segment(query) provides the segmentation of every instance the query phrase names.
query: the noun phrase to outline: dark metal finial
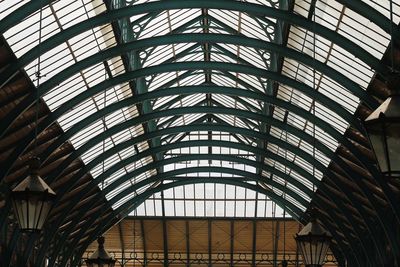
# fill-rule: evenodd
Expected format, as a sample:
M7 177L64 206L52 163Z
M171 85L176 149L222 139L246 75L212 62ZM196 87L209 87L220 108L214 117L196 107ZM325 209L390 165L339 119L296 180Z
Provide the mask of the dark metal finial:
M318 209L315 207L313 207L309 209L307 213L308 213L310 221L313 222L315 222L317 220L318 214Z
M101 237L98 237L97 242L98 242L99 248L104 248L104 246L105 238L103 236L99 236Z
M32 157L29 163L30 170L32 174L37 174L39 170L41 165L41 161L39 157L33 156L35 157Z

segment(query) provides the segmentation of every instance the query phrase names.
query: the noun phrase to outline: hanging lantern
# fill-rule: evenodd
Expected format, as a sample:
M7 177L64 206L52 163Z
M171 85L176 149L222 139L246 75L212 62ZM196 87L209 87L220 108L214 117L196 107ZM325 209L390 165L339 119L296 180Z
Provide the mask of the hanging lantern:
M27 177L12 190L11 196L14 212L20 227L21 231L40 231L43 227L44 223L47 218L56 195L52 189L45 183L38 173L40 166L40 159L36 157L31 160L30 167L31 174Z
M400 78L399 74L393 74L388 83L388 88L394 93L386 99L378 108L369 115L365 121L365 127L373 150L377 160L377 162L382 173L387 177L400 177L400 94L397 87L400 87Z
M312 217L311 221L297 234L295 238L298 247L302 255L303 261L306 267L315 267L322 266L324 262L332 237L329 232L322 227L316 220L316 219Z
M98 248L86 261L87 266L90 267L114 267L116 261L104 248L104 237L100 236L97 240L98 244Z

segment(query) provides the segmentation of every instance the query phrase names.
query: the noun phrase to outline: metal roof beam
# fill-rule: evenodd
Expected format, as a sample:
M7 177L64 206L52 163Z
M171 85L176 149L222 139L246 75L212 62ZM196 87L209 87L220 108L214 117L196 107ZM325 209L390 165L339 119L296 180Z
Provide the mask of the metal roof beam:
M287 11L277 9L250 3L217 1L208 0L200 1L182 1L172 0L167 3L152 2L140 5L135 5L135 8L128 7L108 12L82 22L78 26L69 28L62 32L61 36L66 36L68 33L73 35L66 39L68 39L79 33L94 27L122 17L127 17L144 13L147 13L159 10L165 10L181 8L218 8L238 11L265 16L285 21L288 23L297 25L306 29L313 30L318 34L327 39L339 45L364 61L379 72L385 74L390 72L389 68L380 63L379 60L357 45L341 35L318 24L314 26L312 22L305 18ZM0 27L0 33L11 27L13 19L8 16L1 22L5 22ZM41 44L43 54L48 49L46 41ZM10 75L6 75L6 80L19 68L23 66L17 64L15 71L12 71ZM395 27L393 35L400 37L399 29ZM383 16L379 16L379 19L383 19L387 21ZM37 57L36 53L30 61ZM34 48L37 51L38 49Z
M239 143L246 144L251 144L255 140L251 141L249 140L250 138L246 136L242 137L247 141L245 141L238 137L239 136L235 133L230 133ZM161 138L161 141L166 144L168 144L172 142L172 139L181 133L172 133L163 138ZM186 125L192 125L200 123L210 123L208 122L207 121L208 117L207 115L203 115L203 116L196 120ZM213 114L212 114L208 116L214 121L222 125L225 125L230 126L230 124L223 120L217 117ZM173 140L175 142L179 142L185 138L190 132L187 132L179 138L175 140Z
M45 161L52 152L56 148L66 141L89 123L91 123L97 119L102 117L104 113L110 113L121 108L135 103L139 101L144 97L148 98L176 93L174 89L170 88L171 89L149 93L145 95L139 95L132 98L123 100L117 103L111 105L76 124L53 144L41 156ZM196 92L207 91L212 91L216 93L226 93L250 97L265 101L269 101L271 103L292 111L315 123L320 127L325 129L325 127L319 123L320 119L315 118L308 112L283 101L265 96L261 93L258 94L244 90L234 88L194 86L195 87L184 87L188 94L192 90ZM137 121L136 123L155 117L165 117L163 116L191 113L197 113L202 111L202 109L209 109L210 107L191 107L192 108L181 108L160 112L156 112L149 114L130 120L131 123ZM270 123L274 121L269 118L265 118L262 116L245 111L239 110L234 111L228 108L211 107L211 109L214 109L213 112L218 112L251 118L254 120L266 121ZM332 135L340 140L342 136L339 134ZM50 124L56 119L52 118L45 123ZM182 91L182 87L176 89L178 91ZM120 127L125 124L123 123L118 126ZM284 130L286 127L281 126ZM293 134L297 135L297 134L292 131ZM33 138L33 136L29 136L29 138ZM21 147L22 151L25 148ZM202 112L208 112L206 110Z
M311 95L319 100L320 102L334 110L343 117L348 118L355 128L362 128L359 122L356 121L352 115L338 105L321 94L311 89L307 86L292 80L284 76L275 73L271 73L247 66L235 66L235 64L207 62L202 64L213 64L216 68L219 66L234 70L238 69L243 72L248 68L251 68L246 71L253 71L268 78L273 78L292 85ZM261 101L266 101L272 104L277 105L294 112L300 115L304 110L284 101L272 98L261 93L249 92L245 90L237 89L223 89L227 87L198 86L180 87L181 88L186 88L185 93L189 93L191 87L197 93L201 92L200 89L204 92L223 93L233 95L229 92L236 92L237 96L241 96L255 99ZM60 116L69 110L71 102L79 103L91 95L98 91L102 91L105 87L120 83L127 79L130 79L134 72L124 74L102 83L79 95L75 98L52 113L47 119L40 123L38 127L40 132L44 130ZM83 120L71 128L76 129L76 125L82 125L83 122L92 123L97 115L100 119L103 112L109 110L113 107L124 107L124 105L132 105L150 98L155 98L170 95L170 92L174 92L174 94L182 94L183 91L175 92L170 88L167 90L160 90L145 94L135 96L110 105L104 109ZM19 156L34 138L34 132L31 132L13 153L13 155ZM317 120L321 122L316 125L325 130L332 127L322 120L313 117L311 113L306 112L310 114L305 117L308 121ZM174 63L169 66L176 69L183 64ZM15 157L10 157L8 166L12 166L12 162L15 161ZM8 170L6 168L2 173L3 176L7 174ZM336 135L338 140L343 138L341 134ZM198 64L187 63L196 67ZM64 140L67 136L69 135L64 133ZM111 80L114 82L110 85ZM42 158L46 159L47 157Z
M123 179L124 180L132 178L149 169L154 168L154 166L159 165L163 166L169 164L190 160L203 160L208 159L207 156L213 160L219 160L236 162L256 167L262 165L261 163L239 157L225 155L211 154L213 155L202 154L200 155L189 155L174 157L157 162L150 163L127 174ZM149 183L150 181L155 182L162 178L165 179L169 176L174 176L185 173L189 171L194 172L198 170L201 171L205 171L206 167L189 167L191 168L179 169L162 174L152 176L142 183L138 182L138 183L124 189L111 199L109 200L110 204L114 204L133 190L133 188L139 189ZM261 181L268 185L278 188L284 192L285 188L277 182L248 172L244 172L239 170L222 167L207 167L211 171L229 173L239 175L247 175L247 179L254 181ZM276 170L271 169L265 164L263 168L283 177L288 179L288 183L304 191L306 196L311 196L312 191L304 186L302 183ZM306 207L309 202L302 197L298 195L293 191L291 197ZM182 142L187 143L185 147L189 147L195 142L189 141ZM116 188L118 184L113 186L109 185L114 189L109 189L107 193ZM203 140L202 144L207 145L206 140ZM292 190L286 189L289 193ZM216 143L215 139L212 143Z
M396 24L391 22L388 18L368 5L359 0L336 0L340 3L369 19L384 30L385 32L390 33L391 29L390 29L393 25L394 29L393 35L396 39L400 39L400 31ZM21 21L26 17L38 10L43 6L50 3L56 0L38 0L36 1L29 2L10 14L5 17L0 25L0 32L4 32L14 26ZM244 12L253 13L262 18L263 16L272 17L261 10L258 12L255 10L254 12L246 11L242 11ZM224 3L218 7L210 7L211 8L216 8L223 9L225 8L229 10L231 9ZM206 7L210 6L206 3L210 1L204 1L206 5L196 6L199 8ZM196 1L190 1L191 7L195 8ZM161 8L155 8L156 12L160 12ZM152 13L149 11L141 11L141 13ZM131 16L135 14L127 15L124 14L124 16ZM180 8L186 8L183 4Z
M117 45L129 42L135 39L134 34L132 30L128 25L130 24L128 18L121 18L118 20L112 21L111 23ZM121 58L125 69L130 70L135 69L140 61L136 51L131 51L121 54ZM141 91L146 91L146 84L142 82L140 77L137 82L128 81L128 85L133 95L134 95ZM121 7L127 6L125 0L110 1L112 0L103 0L108 11L117 9L114 6ZM136 105L137 109L140 114L145 113L148 109L148 103L147 102L143 103L139 103ZM103 61L109 77L113 77L112 73L108 65L107 61ZM147 122L142 125L144 131L148 131L151 124L151 122ZM148 143L150 147L154 140L149 140ZM105 119L103 119L103 124L106 129L106 124ZM136 146L134 150L139 150Z
M223 125L215 125L202 124L198 125L188 125L165 129L152 133L152 135L158 135L170 133L194 131L204 130L212 129L219 131L223 131L236 133L244 135L252 136L256 138L268 138L271 142L276 144L281 147L284 146L290 151L295 154L297 154L302 158L316 165L316 168L321 171L325 171L325 167L313 158L307 153L299 148L289 144L287 144L283 141L275 137L246 129ZM100 155L87 164L86 169L77 174L74 179L78 179L93 167L106 158L121 150L130 146L137 142L140 142L152 137L148 135L143 135L136 138L119 144ZM119 167L124 164L120 162L116 165L111 167L103 174L104 176L112 174L112 172L118 170ZM144 157L154 152L150 149L131 157L139 159L139 157ZM256 149L251 149L256 153L271 153L264 150ZM328 148L323 148L319 142L317 142L317 146L322 149L322 152ZM162 147L172 147L178 145L171 143ZM234 143L230 146L245 146L242 144ZM271 154L274 158L278 159L281 157L272 153ZM298 168L298 172L306 174L307 173ZM75 157L79 157L79 153L73 156ZM304 135L306 137L310 140L311 137ZM335 153L330 152L332 156ZM95 140L94 144L96 142L99 140ZM289 162L285 162L287 165ZM100 179L102 179L99 175Z
M241 139L236 133L230 133L238 142L244 144L248 144L248 145L255 141L256 139L251 137L245 136L244 135ZM214 115L212 116L213 120L222 125L230 125L230 124L220 118ZM244 139L244 140L242 139L243 137Z
M261 120L265 120L274 125L278 127L287 128L291 133L297 135L301 135L299 137L305 134L300 134L299 132L292 127L284 126L280 126L278 122L270 118L261 118ZM224 111L221 113L230 114L226 112L230 110L230 109L213 108L212 110L215 112L217 111L219 112ZM258 119L258 116L254 114L245 112L242 116L248 116L249 118ZM203 113L202 110L206 108L209 109L208 107L197 107L198 111ZM124 124L122 124L117 127L113 127L114 131L119 127L120 127L121 131L124 128L121 128ZM239 111L237 110L235 111L236 115L240 115L243 111ZM133 119L135 120L131 120L126 123L125 124L132 123L137 119ZM187 108L180 108L176 110L185 110L185 112ZM331 152L326 155L328 156L333 155L333 152ZM317 149L322 149L322 151L327 151L323 148L319 148ZM191 108L191 112L194 112L193 108ZM142 117L141 117L140 119L147 119ZM169 114L163 114L167 116ZM79 153L81 152L77 152L74 154ZM65 163L66 165L67 167L67 163ZM57 177L57 174L56 176L53 177ZM300 138L304 138L304 136L303 137Z
M162 64L176 62L177 60L182 58L194 52L192 51L194 50L200 46L201 45L197 43L181 51L177 54L176 54L172 57L165 60L159 63ZM185 73L180 75L176 75L178 76L172 80L153 90L156 90L174 85L184 78L189 77L192 73L194 71L189 71ZM148 82L148 86L150 86L155 79L156 75L151 76L151 77ZM157 46L152 49L152 50L156 50ZM150 51L147 56L151 55Z
M179 142L185 138L190 132L185 132L179 139L175 140L171 140L179 134L182 134L180 133L175 133L164 136L166 137L161 138L162 144L170 144L172 141L175 142ZM207 115L204 115L194 121L185 125L192 125L197 124L204 123L208 120Z
M277 73L268 71L253 67L228 63L214 62L180 62L178 63L173 63L160 65L152 67L148 67L143 69L129 72L110 79L99 84L82 93L79 98L75 98L61 106L65 109L70 108L73 103L84 96L88 96L96 92L104 90L104 87L109 87L139 77L148 76L164 72L179 71L183 71L187 69L211 69L227 71L233 71L275 80L279 82L295 88L318 100L325 99L329 103L323 103L326 107L331 107L335 106L333 110L339 109L344 111L342 115L348 113L343 117L348 119L346 120L355 120L353 116L337 104L330 99L318 92L316 92L311 88L304 84ZM55 76L46 83L45 83L38 89L42 92L42 94L51 88L55 82L60 82L64 79L59 76L69 76L68 72L74 73L76 70L66 70L61 74ZM33 96L27 97L29 102ZM74 65L73 69L81 67ZM194 38L200 35L195 35ZM82 101L79 100L76 104Z
M138 36L134 33L130 25L129 18L124 17L112 22L117 44L127 43L132 41L137 40ZM126 70L134 70L141 69L143 65L143 61L140 57L139 52L141 51L128 51L125 53L121 53L121 57L123 58L123 62ZM132 91L132 94L135 95L148 92L148 85L143 77L137 77L134 81L130 81L129 85ZM115 1L105 0L108 11L113 10L118 10L119 8L123 8L127 6L125 0L117 0ZM136 105L138 110L140 114L144 114L152 112L152 107L150 101L145 101ZM154 120L150 120L142 124L143 130L146 132L150 132L156 130L156 124ZM160 142L158 138L154 138L156 139L148 140L148 144L151 148L151 146L157 146ZM161 155L157 154L158 155L152 155L152 159L159 159ZM158 172L163 171L157 169Z
M154 89L154 91L156 90L160 90L168 88L174 86L180 79L184 79L191 76L197 74L193 72L195 72L195 70L187 70L189 71L185 71L184 73L173 79Z
M249 103L240 98L240 97L232 95L230 95L226 97L228 97L232 98L236 101L243 105L248 111L259 113L261 111ZM210 99L210 100L205 99L191 106L198 106L209 103L214 105L217 106L225 107L223 104L218 101L214 99ZM164 105L164 109L168 109L169 108L173 105L177 103L187 96L188 95L181 94ZM177 116L164 121L162 124L158 125L158 128L164 128L169 126L179 118L182 116ZM249 126L249 125L253 125L253 127L258 128L258 125L245 119L246 118L239 118L245 123ZM158 108L154 110L156 111L160 111L163 109ZM204 84L200 86L208 86ZM215 85L208 85L211 86L217 86Z
M238 134L234 133L230 133L239 143L246 144L251 144L255 140L251 141L249 140L250 138L246 136L242 137L247 141L242 140L242 138L239 138ZM172 133L161 139L163 143L168 144L172 142L172 139L181 133ZM204 115L198 119L186 125L194 125L200 123L208 123L207 120L207 115ZM230 124L212 114L209 116L213 119L212 120L222 125L225 125L230 126ZM179 142L183 140L190 132L187 132L179 138L175 140L173 140L175 142Z
M279 45L286 45L283 39L288 37L288 28L285 27L286 25L284 21L278 19L275 25L273 42ZM275 72L282 73L282 69L284 58L283 56L277 53L271 52L270 59L269 70ZM276 96L278 89L279 85L275 81L268 79L265 91L266 95ZM267 116L272 116L274 113L274 107L267 103L263 102L262 105L262 113ZM288 0L279 0L279 9L288 11L290 7L289 6ZM260 130L262 132L270 132L270 126L264 123L261 123ZM258 147L262 148L266 148L268 145L268 141L262 142L257 142ZM262 162L266 159L262 157L259 157L258 160ZM257 171L261 173L261 169Z
M235 119L242 121L249 129L253 129L254 128L258 129L259 127L259 125L257 123L253 122L250 120L244 117L235 117ZM225 108L223 107L227 107L220 102L216 100L212 100L212 102L213 106L220 107ZM257 111L251 110L248 107L247 111L258 113ZM232 97L236 100L236 98L239 103L245 102L243 101L238 101L240 100L236 97ZM214 116L217 116L219 114L214 114ZM242 104L245 105L245 103ZM230 97L232 96L227 96Z
M253 47L262 47L265 49L281 53L290 58L293 58L307 65L311 65L315 64L316 68L328 76L336 80L359 97L373 108L377 106L377 102L370 97L360 86L350 80L332 68L321 62L315 61L309 56L285 47L246 37L215 34L184 34L180 35L175 35L156 37L124 44L102 51L79 62L67 68L44 83L38 88L40 96L72 75L98 62L102 62L108 58L119 55L122 53L143 47L173 43L194 41L199 42L207 40L211 43L222 41L228 43ZM9 126L19 115L22 112L34 103L37 97L34 91L15 108L15 114L9 114L4 119L4 123L0 129L1 136L7 130ZM146 70L159 69L156 73L176 71L182 71L190 69L200 69L204 70L211 69L207 66L219 64L216 62L201 62L206 65L202 67L193 65L187 65L186 68L174 69L165 69L165 67L174 64L164 64L160 66L150 67L136 71L144 73L141 75L134 75L130 80L140 77L153 75L155 73L147 73ZM221 65L218 70L233 71L276 80L278 82L287 84L280 79L277 80L270 76L265 77L266 73L274 73L266 71L262 74L244 72L237 69L224 69ZM296 81L288 85L301 91L301 89L296 85L300 83ZM249 66L236 66L239 68L252 68ZM121 78L122 74L114 78ZM179 65L184 64L182 63L173 63ZM230 63L218 63L220 64L228 64ZM140 44L144 42L148 44ZM185 64L193 64L194 62ZM294 81L287 77L285 78Z
M170 127L170 126L180 118L185 115L191 115L189 114L179 114L174 116L164 121L158 125L158 129L162 129ZM202 99L197 103L190 106L196 106L196 107L200 106L204 106L204 105L207 101L207 99ZM184 97L187 97L187 95L184 95ZM161 112L163 110L157 110ZM161 120L162 118L158 119ZM203 114L202 118L204 116ZM205 116L207 116L206 114Z

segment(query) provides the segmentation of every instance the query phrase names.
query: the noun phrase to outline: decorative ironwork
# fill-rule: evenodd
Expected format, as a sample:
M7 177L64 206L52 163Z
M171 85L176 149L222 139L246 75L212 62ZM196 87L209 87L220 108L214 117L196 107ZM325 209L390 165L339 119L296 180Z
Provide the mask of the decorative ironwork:
M277 257L274 261L274 253L256 253L256 266L277 266L274 264L280 264L284 259L288 262L289 266L297 264L297 263L302 264L302 260L295 260L299 257L294 253L286 253L285 258L283 253L277 253ZM206 253L191 253L189 260L190 264L210 264L214 265L229 266L231 262L230 253L215 253L211 254L211 264L209 261L209 255ZM124 255L129 255L128 257L122 258L122 254L120 252L110 251L109 252L116 261L115 266L133 266L134 262L138 266L143 266L145 259L142 252L133 252ZM252 262L252 253L235 253L233 256L233 262L234 266L239 266L243 265L250 266ZM186 256L186 252L175 252L173 253L169 253L168 262L170 264L182 264L183 267L188 262ZM155 263L164 264L163 252L148 252L148 256L146 260L148 264ZM328 265L335 266L339 264L332 254L328 254L325 259L325 263ZM93 252L88 250L84 256L89 257ZM126 265L122 265L123 262Z

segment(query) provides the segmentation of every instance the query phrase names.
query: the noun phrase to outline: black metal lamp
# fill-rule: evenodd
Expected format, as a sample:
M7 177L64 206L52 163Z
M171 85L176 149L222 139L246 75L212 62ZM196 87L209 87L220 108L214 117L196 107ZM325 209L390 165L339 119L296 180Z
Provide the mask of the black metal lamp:
M396 87L400 87L400 76L398 74L390 78L388 86L392 93L378 108L369 115L365 121L365 127L380 169L383 175L387 177L400 177L400 95L399 91Z
M395 177L400 178L400 73L396 71L395 64L395 46L396 40L393 36L393 29L394 25L393 20L393 1L390 0L390 10L391 32L390 52L391 58L391 66L392 72L389 76L387 82L388 89L391 91L391 95L374 111L370 115L365 121L365 127L379 167L383 175L388 178Z
M99 236L97 240L98 244L98 248L86 261L87 266L90 267L114 267L116 261L104 248L104 240L105 240L103 236L100 237Z
M41 230L50 212L51 207L56 195L54 191L49 187L39 175L40 161L39 157L32 157L30 164L30 174L11 191L11 200L15 216L22 231L28 231L32 232ZM37 144L38 123L39 109L39 102L40 98L37 92L35 118L35 125L34 154L36 154ZM42 30L42 6L40 9L39 32L39 55L40 53L40 49ZM37 89L39 86L39 81L41 77L40 70L40 54L38 58L36 77L37 77Z
M11 191L11 198L15 215L22 231L28 231L32 232L41 230L51 209L52 203L56 195L52 189L47 185L39 175L38 172L40 165L40 159L36 157L31 160L30 167L31 174L28 176Z
M332 237L329 232L320 225L313 215L310 222L296 235L295 239L302 256L305 266L310 267L319 267L323 265Z

